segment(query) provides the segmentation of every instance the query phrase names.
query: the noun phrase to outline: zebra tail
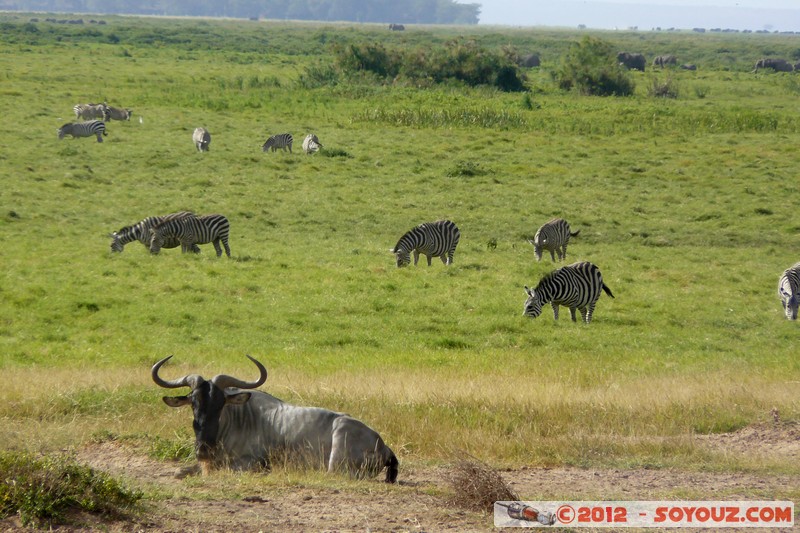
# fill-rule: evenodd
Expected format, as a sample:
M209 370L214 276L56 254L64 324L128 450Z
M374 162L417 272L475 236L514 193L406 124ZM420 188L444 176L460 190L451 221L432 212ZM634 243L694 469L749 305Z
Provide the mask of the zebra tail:
M577 230L577 231L573 233L574 232L570 232L570 236L573 237L578 236L578 234L579 234L581 230Z
M603 283L602 286L602 288L606 294L612 298L614 298L614 296L611 291L610 288Z

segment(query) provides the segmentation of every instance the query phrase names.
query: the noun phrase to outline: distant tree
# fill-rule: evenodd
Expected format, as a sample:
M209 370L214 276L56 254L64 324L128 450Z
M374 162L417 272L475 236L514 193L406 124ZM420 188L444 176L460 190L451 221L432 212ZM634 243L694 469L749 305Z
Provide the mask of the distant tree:
M555 75L561 88L567 90L575 89L585 95L612 96L626 96L632 94L635 86L630 74L618 63L614 49L610 43L595 37L585 36L580 41L571 45Z

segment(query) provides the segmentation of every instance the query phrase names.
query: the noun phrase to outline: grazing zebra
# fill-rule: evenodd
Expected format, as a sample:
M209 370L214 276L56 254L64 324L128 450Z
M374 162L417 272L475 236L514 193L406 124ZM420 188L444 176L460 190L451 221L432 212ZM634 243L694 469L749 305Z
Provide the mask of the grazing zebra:
M106 103L96 104L88 103L90 104L78 104L73 107L73 110L76 116L76 119L83 119L87 120L94 119L98 119L106 121L110 120L110 110Z
M135 224L121 228L120 230L109 235L113 240L111 244L111 252L122 252L126 244L136 241L140 242L149 249L152 236L150 232L150 229L167 220L189 216L193 216L193 213L186 211L182 211L162 216L158 216L148 217ZM174 238L169 238L164 241L162 248L174 248L181 245L179 240ZM197 245L193 245L193 251L198 254L200 250Z
M262 146L262 151L267 152L271 148L273 152L281 148L284 152L288 147L289 152L292 153L292 147L293 139L292 135L288 133L274 135L268 138Z
M58 138L63 139L66 135L70 135L74 138L81 137L89 137L93 135L97 136L97 142L103 142L102 136L107 136L107 134L104 122L96 120L77 123L69 123L65 124L58 129Z
M590 323L596 303L600 296L601 289L612 298L614 297L610 289L604 284L600 270L597 266L589 262L578 262L560 268L544 276L534 290L524 287L528 297L525 303L523 315L535 318L541 314L543 304L551 302L555 320L558 320L559 305L569 306L572 320L576 321L575 309L579 310L585 323Z
M211 137L209 132L205 128L199 127L194 130L192 138L195 145L198 151L204 152L210 151L210 147Z
M543 250L548 250L554 262L555 258L554 252L558 254L558 260L560 261L566 258L567 245L570 238L578 235L581 231L570 232L570 227L566 220L559 218L554 218L543 225L538 229L533 239L528 240L534 247L535 254L537 261L541 260Z
M150 229L152 237L150 245L150 252L157 255L169 238L179 239L184 253L191 251L198 253L196 244L205 244L212 242L216 251L217 256L221 258L222 252L220 240L224 246L226 255L231 256L228 240L229 236L229 222L227 218L220 214L199 216L188 216L165 221Z
M391 250L396 256L397 267L402 267L410 264L410 254L413 250L414 258L414 265L417 265L419 254L422 253L426 255L429 267L433 256L439 257L446 266L452 264L455 250L460 238L460 232L454 223L448 220L441 220L435 222L423 223L409 231L400 238L395 247Z
M785 270L779 279L778 290L779 296L782 302L786 318L790 320L796 320L798 313L798 306L800 302L800 261L791 267Z
M109 120L113 119L119 121L130 121L132 114L132 110L128 109L124 109L111 106L108 106L109 114Z
M311 154L316 152L323 147L318 138L315 134L308 134L305 138L303 142L303 151L307 154Z

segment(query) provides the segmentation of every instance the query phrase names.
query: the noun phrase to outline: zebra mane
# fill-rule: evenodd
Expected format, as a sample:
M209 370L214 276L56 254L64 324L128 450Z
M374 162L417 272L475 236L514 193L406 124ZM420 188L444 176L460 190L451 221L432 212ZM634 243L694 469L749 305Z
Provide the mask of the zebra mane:
M538 284L537 285L537 289L544 283L549 281L555 278L560 269L556 269L546 274L540 279Z

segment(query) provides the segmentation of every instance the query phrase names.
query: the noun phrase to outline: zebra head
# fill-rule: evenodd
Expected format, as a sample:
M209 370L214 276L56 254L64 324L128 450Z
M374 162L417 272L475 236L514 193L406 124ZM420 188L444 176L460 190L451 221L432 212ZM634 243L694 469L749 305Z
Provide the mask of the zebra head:
M108 235L113 239L113 240L110 246L112 252L117 252L121 253L124 249L124 245L121 241L119 234L115 232Z
M785 315L788 320L796 320L798 313L798 307L800 307L800 301L798 301L797 295L791 294L781 290L781 299L784 307Z
M411 261L410 256L410 251L407 251L400 246L390 250L396 257L396 266L399 268L404 267L409 265Z
M547 240L546 236L541 235L541 232L537 232L533 240L529 239L528 242L534 246L534 251L537 261L541 261L542 255L543 250L545 245L547 244Z
M537 294L535 290L524 286L525 292L527 293L528 297L525 302L523 316L528 316L532 318L538 317L542 311L542 302L541 297Z

